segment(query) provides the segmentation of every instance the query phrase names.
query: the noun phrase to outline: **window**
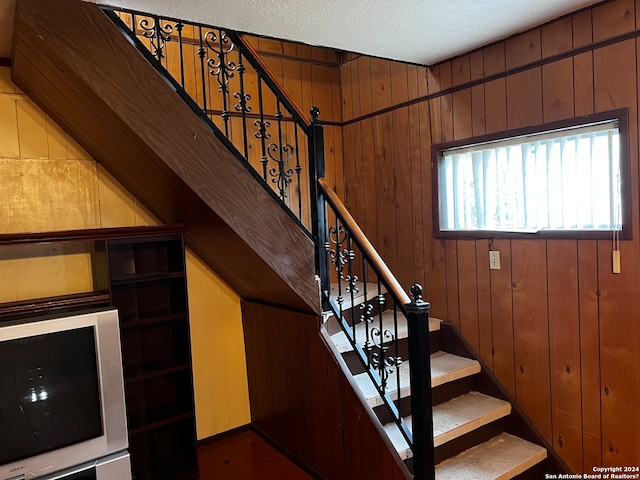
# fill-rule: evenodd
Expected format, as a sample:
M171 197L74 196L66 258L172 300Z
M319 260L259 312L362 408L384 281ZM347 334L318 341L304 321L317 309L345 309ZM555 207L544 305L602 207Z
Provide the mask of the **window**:
M623 238L630 238L630 205L627 136L627 110L621 110L575 119L581 122L559 122L532 129L513 131L505 134L434 146L434 188L437 194L434 204L435 230L438 236L479 237L527 235L604 238L616 232Z

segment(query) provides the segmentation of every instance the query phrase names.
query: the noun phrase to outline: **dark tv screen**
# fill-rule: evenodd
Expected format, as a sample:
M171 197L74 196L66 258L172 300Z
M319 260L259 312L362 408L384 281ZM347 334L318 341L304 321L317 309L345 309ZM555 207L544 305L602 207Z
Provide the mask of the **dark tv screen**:
M0 464L9 463L101 436L103 431L94 326L74 329L0 342Z

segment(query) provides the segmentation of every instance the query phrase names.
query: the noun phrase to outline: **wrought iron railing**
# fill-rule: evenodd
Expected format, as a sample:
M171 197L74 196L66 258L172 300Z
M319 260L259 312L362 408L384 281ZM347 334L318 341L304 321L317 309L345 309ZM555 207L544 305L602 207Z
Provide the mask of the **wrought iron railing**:
M192 109L263 185L315 242L316 268L321 280L325 310L332 311L374 385L379 395L413 452L414 480L434 479L434 465L429 358L428 303L421 301L421 287L412 287L413 301L408 297L335 194L324 180L323 127L318 120L319 110L312 107L310 123L275 82L252 48L240 34L219 28L104 6L103 10ZM412 430L405 424L400 390L402 365L408 355L410 365ZM398 342L403 324L408 326L409 352L401 352ZM353 304L359 296L359 310L346 307ZM358 324L364 325L364 333L358 333ZM336 291L330 290L332 278Z
M434 478L434 454L431 385L430 377L429 304L421 299L422 287L416 284L412 286L413 301L410 299L340 200L323 178L319 182L321 202L327 204L320 207L320 217L327 216L329 221L320 226L319 238L325 238L320 261L320 272L325 310L331 311L389 413L412 451L414 476L416 480ZM411 394L410 412L401 400ZM410 413L412 420L411 430L404 420ZM406 348L401 346L401 338L407 338ZM403 368L407 361L410 368Z
M147 59L228 147L238 157L308 233L313 229L313 208L309 199L313 197L314 166L309 163L309 138L311 125L288 97L278 86L244 37L232 31L133 11L103 7L104 11Z

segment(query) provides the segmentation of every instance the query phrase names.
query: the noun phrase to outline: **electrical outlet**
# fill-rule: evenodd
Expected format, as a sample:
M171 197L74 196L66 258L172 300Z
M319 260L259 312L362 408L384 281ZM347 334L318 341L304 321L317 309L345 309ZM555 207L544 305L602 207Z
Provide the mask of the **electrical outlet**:
M500 265L500 252L498 251L489 251L489 265L490 269L495 270L500 270L501 266Z

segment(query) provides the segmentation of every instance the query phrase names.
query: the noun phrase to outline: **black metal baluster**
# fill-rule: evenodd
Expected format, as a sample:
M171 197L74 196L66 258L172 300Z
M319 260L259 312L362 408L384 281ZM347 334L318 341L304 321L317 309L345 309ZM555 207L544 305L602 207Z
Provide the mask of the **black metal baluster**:
M160 64L162 64L162 58L164 57L162 51L161 42L163 42L161 21L159 17L152 17L155 23L156 51L156 57Z
M251 111L251 107L246 104L251 99L250 95L245 93L244 80L244 75L245 69L242 52L239 52L239 64L237 69L239 73L240 90L239 95L239 105L242 116L243 144L244 144L244 156L247 162L249 162L248 138L246 114ZM236 105L236 110L238 110L238 105Z
M371 313L372 304L368 298L368 292L366 268L367 261L365 255L363 254L363 259L362 263L363 269L362 278L365 300L363 304L363 317L365 332L365 348L364 350L366 354L367 368L371 369L371 350L372 342L370 324L372 320Z
M205 115L208 116L207 107L207 77L205 71L205 60L206 52L203 41L202 29L199 25L198 29L199 35L199 43L198 56L200 59L201 69L202 91L203 97L202 106L202 110Z
M261 157L262 173L263 179L267 181L267 163L268 165L266 140L271 137L266 130L270 125L270 123L264 121L264 108L262 90L262 79L259 73L257 81L258 85L259 109L260 120L259 118L259 130L256 134L261 139L261 143L262 159Z
M356 330L356 317L354 305L355 301L355 295L358 291L355 282L358 278L353 276L353 262L354 258L353 245L353 240L351 234L347 234L347 250L348 274L346 278L349 294L350 292L350 298L351 312L350 312L352 332L354 341L357 345Z
M400 363L401 361L399 347L398 325L397 310L398 306L394 298L393 303L393 310L394 332L394 349L393 354L395 358L394 361L396 378L397 394L397 401L398 417L397 424L400 425L402 420L401 403L401 393L400 370Z
M282 115L280 101L281 100L277 99L277 108L275 116L277 120L278 134L278 145L276 146L278 150L278 173L277 182L280 198L286 203L285 171L284 164L285 164L283 147L282 124Z
M227 64L225 48L225 39L222 30L218 30L219 38L220 50L218 54L219 60L220 75L219 79L220 85L220 91L222 95L223 103L223 110L220 117L223 118L225 135L229 139L229 110L228 112L229 107L228 94L229 96Z
M296 165L295 169L297 180L298 209L298 217L302 219L302 203L301 180L301 172L302 168L300 164L299 151L298 132L298 128L297 124L293 121L294 135L294 141L296 156Z
M180 63L180 71L181 79L180 83L183 88L185 88L184 65L183 41L182 34L184 25L181 21L176 24L176 29L178 32L178 43Z
M378 299L377 311L379 330L378 368L381 381L383 394L386 393L387 383L387 374L385 366L386 362L386 354L384 346L384 328L382 314L382 307L383 303L382 298L383 298L381 281L378 275L377 281Z

